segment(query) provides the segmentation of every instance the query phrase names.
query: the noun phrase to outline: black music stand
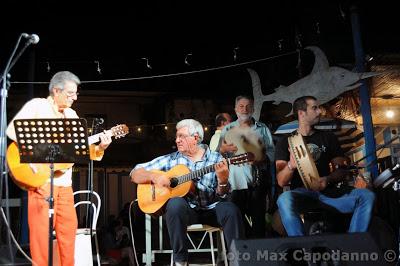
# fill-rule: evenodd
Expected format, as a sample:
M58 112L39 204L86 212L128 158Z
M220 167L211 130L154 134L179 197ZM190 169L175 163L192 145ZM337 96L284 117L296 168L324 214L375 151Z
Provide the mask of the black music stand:
M85 119L81 118L74 119L19 119L14 121L15 130L21 163L50 163L50 181L49 212L49 259L48 264L51 266L53 262L53 223L54 207L53 190L54 168L54 163L87 163L90 161L89 156L89 146L87 132L87 123Z

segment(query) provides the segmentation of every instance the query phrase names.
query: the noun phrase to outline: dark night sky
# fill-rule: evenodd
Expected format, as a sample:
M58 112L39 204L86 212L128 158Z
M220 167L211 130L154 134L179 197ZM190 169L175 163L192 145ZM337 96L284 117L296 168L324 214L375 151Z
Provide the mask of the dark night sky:
M300 36L301 46L318 45L325 51L331 64L354 64L353 47L349 7L352 1L292 1L284 0L277 3L247 1L240 4L232 2L204 1L189 4L188 1L115 1L104 3L81 1L66 1L62 4L57 1L31 1L24 3L6 0L4 5L10 18L1 17L2 29L0 48L0 61L3 68L20 33L25 32L39 34L40 42L35 46L29 47L18 62L12 72L12 81L29 81L29 68L33 69L34 81L47 81L55 71L67 69L76 73L84 80L98 80L150 76L184 72L219 67L233 64L233 48L238 47L236 64L278 55L297 50L296 36ZM84 85L88 89L155 91L165 91L179 95L207 97L211 94L218 97L231 93L251 93L251 81L245 69L250 66L259 72L264 92L269 92L281 84L286 85L308 73L296 70L297 54L272 60L215 71L165 78L148 79L135 81ZM398 52L398 32L395 13L396 8L381 1L368 4L358 1L365 54L373 54ZM192 53L189 59L191 66L184 65L185 55ZM149 58L152 69L147 69L143 57ZM99 75L95 61L99 61L101 70ZM306 63L308 54L304 52L302 56ZM278 50L278 39L282 44L282 49ZM47 61L51 71L47 72Z

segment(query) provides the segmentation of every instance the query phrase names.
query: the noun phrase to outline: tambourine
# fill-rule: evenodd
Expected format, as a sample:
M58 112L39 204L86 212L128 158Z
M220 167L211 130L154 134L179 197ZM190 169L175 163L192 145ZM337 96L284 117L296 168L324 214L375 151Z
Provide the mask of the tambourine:
M234 127L226 132L225 139L226 143L230 144L234 144L238 149L235 153L235 155L246 153L250 153L254 154L254 161L260 161L264 159L265 155L266 148L264 143L262 140L260 135L250 128L246 128Z
M320 180L319 174L312 156L308 148L306 143L304 141L303 136L296 131L295 133L288 137L289 148L294 156L297 165L297 169L302 180L306 188L312 190L318 190L320 186L319 178Z

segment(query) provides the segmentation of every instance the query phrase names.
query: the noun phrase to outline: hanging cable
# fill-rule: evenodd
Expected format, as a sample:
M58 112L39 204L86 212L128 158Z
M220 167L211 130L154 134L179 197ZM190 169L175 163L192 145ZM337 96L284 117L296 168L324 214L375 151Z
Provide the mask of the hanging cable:
M159 78L179 76L184 75L200 73L213 71L225 69L233 68L245 65L252 64L269 60L271 60L282 57L298 53L298 50L278 55L264 58L245 62L234 64L218 67L210 68L199 70L182 72L169 74L165 74L149 76L137 77L127 78L113 79L97 80L93 80L81 81L82 84L95 83L99 83L120 82L136 80L142 80ZM19 81L15 81L11 84L49 84L49 82L37 82Z
M132 242L132 248L134 253L135 261L137 265L137 266L141 265L138 262L136 249L135 247L135 243L133 233L132 224L131 213L131 209L133 204L138 201L137 199L135 200L130 203L129 210L129 219L130 231Z

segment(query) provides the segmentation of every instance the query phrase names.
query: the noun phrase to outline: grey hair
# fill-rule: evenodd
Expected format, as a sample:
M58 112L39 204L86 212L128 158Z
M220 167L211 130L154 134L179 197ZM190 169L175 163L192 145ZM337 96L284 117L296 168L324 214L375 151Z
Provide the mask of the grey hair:
M49 87L49 91L51 95L52 93L52 89L55 88L59 88L60 90L64 90L64 86L67 81L71 81L78 85L81 83L80 79L74 74L68 71L60 71L53 75L53 76L50 81Z
M178 131L180 128L187 127L190 135L193 136L197 133L199 137L198 143L199 145L202 141L204 136L204 132L203 127L199 122L193 119L184 119L177 123L176 128Z
M254 98L250 97L252 96L244 95L240 95L236 97L235 100L235 107L236 107L239 101L243 99L247 99L248 100L252 103L254 103Z

